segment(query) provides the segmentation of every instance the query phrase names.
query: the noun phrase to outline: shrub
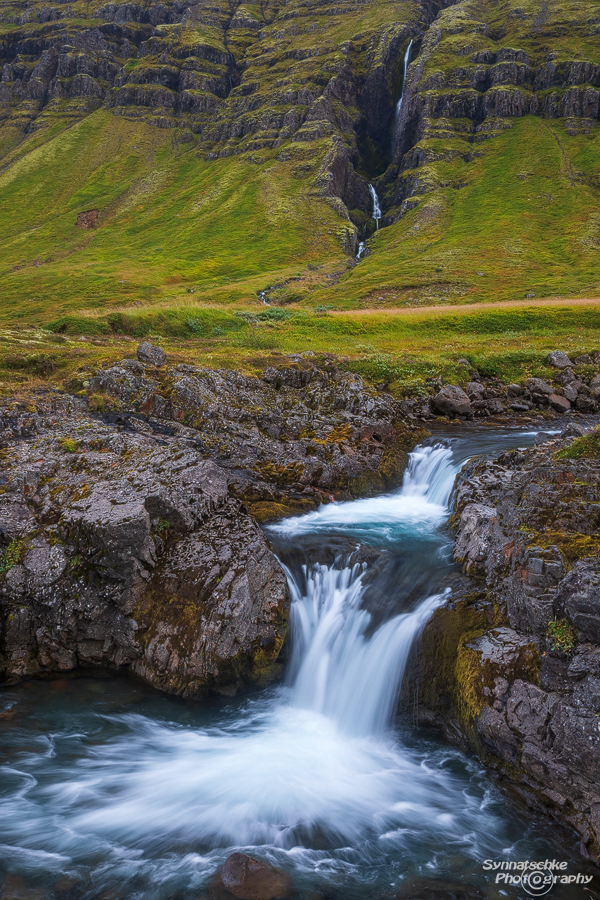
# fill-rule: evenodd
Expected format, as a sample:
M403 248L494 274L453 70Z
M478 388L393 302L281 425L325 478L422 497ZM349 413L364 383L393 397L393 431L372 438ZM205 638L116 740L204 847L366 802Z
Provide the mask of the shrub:
M548 623L547 636L551 642L551 649L570 653L574 648L576 641L576 630L565 618L560 619L554 618Z

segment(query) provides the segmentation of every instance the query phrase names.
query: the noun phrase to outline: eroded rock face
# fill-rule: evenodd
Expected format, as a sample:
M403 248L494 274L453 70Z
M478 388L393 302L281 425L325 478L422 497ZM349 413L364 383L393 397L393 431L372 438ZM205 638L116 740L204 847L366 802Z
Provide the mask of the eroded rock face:
M404 423L396 403L365 388L360 379L293 365L266 372L263 380L188 366L171 369L133 359L92 375L90 407L104 413L90 412L86 399L58 393L39 395L26 406L8 403L0 409L0 443L4 449L0 501L0 672L8 679L96 665L132 671L159 689L186 696L232 692L245 683L263 683L277 674L276 663L286 632L289 598L285 575L250 510L265 518L316 507L334 491L347 496L355 489L399 481L407 453L423 433Z
M455 557L473 579L464 599L436 612L424 633L422 654L407 688L420 698L422 720L442 726L450 737L466 742L487 762L515 782L528 801L580 831L582 855L600 859L600 728L597 715L600 710L600 565L598 537L600 522L600 461L595 458L568 459L556 455L581 433L581 427L568 426L560 438L549 438L531 450L506 452L493 459L476 459L463 470L457 484Z

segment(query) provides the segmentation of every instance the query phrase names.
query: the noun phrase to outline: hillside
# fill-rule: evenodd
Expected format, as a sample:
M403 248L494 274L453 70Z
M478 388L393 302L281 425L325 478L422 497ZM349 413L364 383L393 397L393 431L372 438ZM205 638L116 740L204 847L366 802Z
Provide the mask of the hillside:
M597 296L600 289L600 1L462 2L441 9L430 1L351 0L337 6L320 0L290 3L282 0L110 3L94 0L57 3L4 0L0 15L0 204L2 323L46 324L73 314L101 315L109 310L271 302L343 309L552 296ZM376 231L370 185L377 189L383 213ZM364 257L355 259L362 237L368 242Z

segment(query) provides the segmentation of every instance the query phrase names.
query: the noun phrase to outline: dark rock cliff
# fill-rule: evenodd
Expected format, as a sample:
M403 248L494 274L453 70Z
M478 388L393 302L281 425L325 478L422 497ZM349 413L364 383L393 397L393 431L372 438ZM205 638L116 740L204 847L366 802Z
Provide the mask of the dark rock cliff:
M421 655L417 658L407 691L419 704L421 721L442 726L451 737L469 745L484 761L514 783L528 802L575 828L581 835L583 856L600 859L600 565L599 556L600 462L597 451L597 435L572 440L584 428L571 424L560 438L547 441L533 450L508 452L494 459L477 459L467 466L457 481L455 515L456 535L455 556L472 579L464 595L436 613L425 631Z

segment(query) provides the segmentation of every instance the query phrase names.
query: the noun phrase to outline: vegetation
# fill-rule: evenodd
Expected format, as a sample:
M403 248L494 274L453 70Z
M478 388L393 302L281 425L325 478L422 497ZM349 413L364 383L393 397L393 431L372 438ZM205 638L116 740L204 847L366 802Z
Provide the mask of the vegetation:
M600 460L600 428L596 428L594 431L578 438L567 447L559 451L555 455L556 459L576 459L586 458Z
M309 310L270 309L242 316L226 309L195 306L179 309L138 310L95 316L73 316L56 320L52 326L63 333L25 327L0 330L0 394L54 383L75 392L86 391L93 370L134 354L135 341L142 338L159 341L165 347L170 361L229 368L234 367L251 374L286 361L286 354L311 351L318 356L334 353L346 367L375 383L385 382L398 397L428 391L427 379L436 378L465 385L474 369L484 376L496 376L509 383L536 376L548 379L554 374L545 361L547 353L559 346L573 356L600 348L600 311L594 307L487 309L464 307L452 310L412 311L408 313L373 312L317 314ZM41 355L51 361L44 374L28 369L14 369L12 360L16 352L23 356ZM99 413L114 406L115 400L95 392L90 398L91 410ZM190 332L189 318L198 323L196 331Z
M0 551L0 577L3 577L13 567L21 563L27 549L27 543L26 539L15 539L9 543L7 547L2 551Z
M76 453L78 449L78 443L76 440L67 438L60 438L59 443L61 449L68 453Z
M547 636L550 641L550 645L552 650L570 653L574 648L577 638L576 629L564 618L558 619L556 617L549 622L547 630Z

